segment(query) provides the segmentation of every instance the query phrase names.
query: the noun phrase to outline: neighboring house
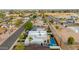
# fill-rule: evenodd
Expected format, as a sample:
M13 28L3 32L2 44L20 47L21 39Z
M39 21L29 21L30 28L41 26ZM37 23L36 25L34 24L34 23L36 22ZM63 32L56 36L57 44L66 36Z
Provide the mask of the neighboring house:
M42 17L38 16L36 19L42 20Z
M9 25L8 24L4 24L0 27L8 29L9 27Z
M46 42L47 44L47 32L43 30L40 28L36 29L38 30L33 31L29 31L28 36L25 41L25 44L26 46L30 44L31 44L44 45ZM31 40L30 41L30 39L31 39Z
M60 18L56 18L52 21L55 23L60 23Z
M72 20L68 20L67 23L74 23L76 21Z
M31 18L27 17L22 18L25 20L29 20Z
M41 20L35 19L37 20L33 20L32 22L34 25L35 26L43 26L44 22Z

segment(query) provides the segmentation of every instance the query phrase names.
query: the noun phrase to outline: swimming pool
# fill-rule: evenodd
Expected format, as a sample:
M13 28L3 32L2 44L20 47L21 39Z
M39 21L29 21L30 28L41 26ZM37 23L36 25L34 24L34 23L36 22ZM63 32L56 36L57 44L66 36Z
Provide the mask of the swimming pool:
M48 46L57 46L56 42L54 38L50 38L50 42Z

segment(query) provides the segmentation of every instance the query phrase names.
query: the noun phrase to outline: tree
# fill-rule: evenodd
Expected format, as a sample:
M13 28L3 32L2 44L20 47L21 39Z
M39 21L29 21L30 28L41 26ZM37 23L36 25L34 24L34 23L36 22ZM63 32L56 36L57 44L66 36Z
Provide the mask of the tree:
M27 36L26 33L21 33L19 37L18 43L19 42L24 42Z
M25 31L30 30L32 29L33 25L29 20L28 22L26 22L24 26L25 30Z
M63 22L61 22L61 25L63 25Z
M77 21L78 19L79 18L74 19Z
M4 18L5 17L5 13L4 15L1 11L0 14L0 18Z
M52 23L54 23L54 21L52 20L49 21Z
M52 13L55 13L54 9L53 11L52 9Z
M33 15L33 19L34 19L38 16L35 15Z
M68 40L68 44L70 45L74 44L75 41L73 37L69 37Z
M59 26L55 26L56 29L59 29Z

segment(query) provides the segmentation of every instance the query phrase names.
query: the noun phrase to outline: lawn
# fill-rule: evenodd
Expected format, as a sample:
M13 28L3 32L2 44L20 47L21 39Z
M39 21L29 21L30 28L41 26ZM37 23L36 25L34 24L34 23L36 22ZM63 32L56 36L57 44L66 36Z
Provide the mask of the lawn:
M19 42L19 43L16 44L13 49L16 50L24 50L25 48L25 47L24 43Z

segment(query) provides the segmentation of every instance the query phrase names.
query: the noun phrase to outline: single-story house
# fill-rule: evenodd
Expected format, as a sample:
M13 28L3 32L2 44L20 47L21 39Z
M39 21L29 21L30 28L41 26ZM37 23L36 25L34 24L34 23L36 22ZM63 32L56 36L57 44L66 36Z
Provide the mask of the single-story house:
M26 45L32 44L43 45L47 43L47 32L39 28L37 30L33 31L29 31L28 36L25 41L25 45L28 46Z

